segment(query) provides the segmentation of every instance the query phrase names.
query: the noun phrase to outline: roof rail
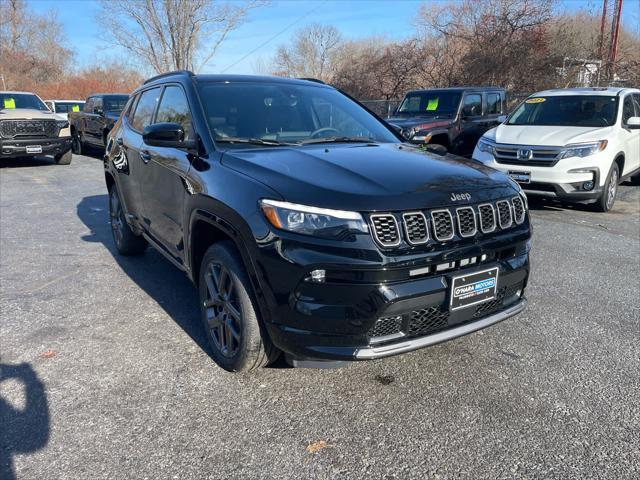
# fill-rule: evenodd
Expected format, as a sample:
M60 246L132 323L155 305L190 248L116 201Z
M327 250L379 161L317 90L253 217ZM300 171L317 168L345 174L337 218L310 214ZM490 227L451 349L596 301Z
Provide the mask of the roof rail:
M160 74L155 76L148 79L143 82L145 85L161 78L162 78L175 75L186 75L191 76L195 75L191 71L187 70L175 70L177 71L173 71Z
M325 82L319 79L308 77L299 77L298 80L302 80L309 81L322 84L327 84Z

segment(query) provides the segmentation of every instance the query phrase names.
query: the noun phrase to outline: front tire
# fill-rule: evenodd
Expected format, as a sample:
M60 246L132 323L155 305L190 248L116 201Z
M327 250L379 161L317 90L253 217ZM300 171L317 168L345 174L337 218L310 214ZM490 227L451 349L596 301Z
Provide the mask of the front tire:
M74 133L72 137L72 150L73 154L80 155L84 154L83 153L83 145L82 141L80 137L77 133Z
M612 209L615 202L620 176L618 164L614 162L608 175L601 195L595 203L595 209L600 212L608 212Z
M147 241L140 235L135 234L131 229L126 220L125 216L116 186L114 184L109 191L109 212L113 238L116 247L119 253L126 256L142 254L147 247Z
M199 279L199 290L202 322L211 348L214 361L225 370L236 372L254 370L265 366L277 359L279 352L272 343L258 317L257 306L249 279L239 255L231 243L223 242L212 245L206 252L201 263Z
M68 151L62 154L59 154L54 157L54 160L57 165L68 165L71 163L72 159L72 153L69 149Z

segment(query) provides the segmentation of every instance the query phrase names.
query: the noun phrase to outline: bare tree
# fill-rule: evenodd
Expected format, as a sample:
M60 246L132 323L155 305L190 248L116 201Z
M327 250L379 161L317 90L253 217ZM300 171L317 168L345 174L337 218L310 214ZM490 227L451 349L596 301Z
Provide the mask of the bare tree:
M273 63L273 69L277 75L296 77L310 77L320 79L324 81L331 81L335 71L335 62L342 43L342 37L340 33L335 27L314 23L296 32L290 45L281 45L277 50Z
M186 69L200 71L216 54L220 46L232 31L239 27L251 9L266 4L263 0L227 3L214 0L101 0L102 6L101 22L103 22L116 43L138 58L143 66L149 66L157 73L173 70Z

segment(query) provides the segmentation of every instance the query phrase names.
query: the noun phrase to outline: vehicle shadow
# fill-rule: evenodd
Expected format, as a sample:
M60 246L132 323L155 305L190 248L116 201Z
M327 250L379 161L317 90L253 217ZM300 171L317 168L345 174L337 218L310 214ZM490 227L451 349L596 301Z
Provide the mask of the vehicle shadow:
M25 157L23 158L13 158L0 160L0 169L5 168L14 168L35 167L47 165L54 165L55 163L53 157Z
M116 251L113 241L108 216L108 194L84 197L77 206L77 215L89 229L91 233L81 238L88 242L101 243L110 253L124 272L165 310L170 317L184 330L203 351L210 355L208 343L200 321L199 301L197 291L185 274L177 269L158 252L153 248L148 248L142 256L122 256Z
M24 398L19 407L12 402L2 394L4 388L0 388L0 478L10 480L17 478L14 467L13 456L17 454L25 454L34 452L42 448L48 443L50 430L50 419L48 403L43 382L38 377L31 365L27 363L15 364L0 363L0 384L11 381L21 384Z

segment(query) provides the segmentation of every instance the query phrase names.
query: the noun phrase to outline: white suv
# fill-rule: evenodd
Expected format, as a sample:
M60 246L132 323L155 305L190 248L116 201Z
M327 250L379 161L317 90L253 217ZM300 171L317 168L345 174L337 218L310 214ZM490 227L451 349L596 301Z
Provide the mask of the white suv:
M608 211L613 207L618 184L624 179L640 173L640 90L628 88L580 88L543 91L529 97L517 107L501 125L485 133L478 142L472 158L508 174L517 181L528 195L541 195L569 201L594 202L599 211Z

